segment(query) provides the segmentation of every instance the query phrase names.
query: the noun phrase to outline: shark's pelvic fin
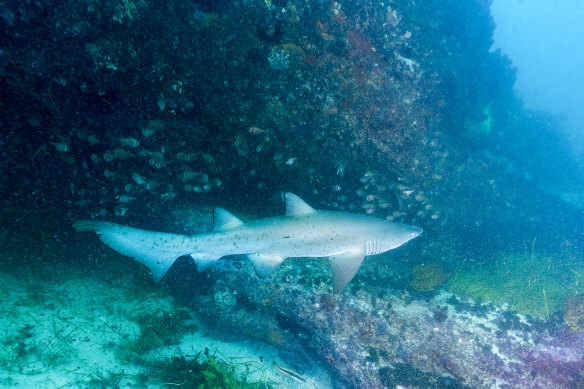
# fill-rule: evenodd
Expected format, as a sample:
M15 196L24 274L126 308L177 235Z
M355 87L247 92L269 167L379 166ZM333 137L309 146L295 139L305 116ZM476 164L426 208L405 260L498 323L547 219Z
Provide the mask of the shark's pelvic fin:
M289 192L285 192L286 208L286 216L297 216L304 215L312 213L317 212L316 210L309 205L303 200L299 197Z
M262 278L266 277L270 274L283 262L284 258L280 256L267 254L255 253L247 255L248 259L252 262L258 276Z
M95 231L106 245L121 254L132 258L148 267L155 282L160 281L177 258L188 253L182 252L180 248L169 247L163 243L177 236L175 234L147 231L104 221L91 221L87 220L74 222L73 227L79 232Z
M343 290L350 281L354 278L364 258L365 254L364 252L351 252L349 253L333 255L329 257L329 262L332 272L333 288L333 292L337 293Z
M219 259L215 254L196 252L198 253L194 253L190 254L191 256L195 261L197 268L197 272L200 273L204 271L208 268L216 261Z
M244 223L242 220L236 217L232 214L226 210L218 207L214 212L214 224L213 231L215 232L220 231L224 231L238 227L243 225Z

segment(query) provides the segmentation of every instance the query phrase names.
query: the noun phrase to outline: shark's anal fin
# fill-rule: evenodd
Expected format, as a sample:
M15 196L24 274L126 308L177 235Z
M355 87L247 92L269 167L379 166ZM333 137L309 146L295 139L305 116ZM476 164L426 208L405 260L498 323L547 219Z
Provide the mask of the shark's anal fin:
M218 231L224 231L238 227L243 225L244 223L242 220L236 217L232 214L226 210L218 207L214 212L214 224L213 231L217 232Z
M337 293L343 290L350 281L354 278L364 258L365 254L364 252L351 252L347 253L333 255L329 257L329 262L332 272L333 288L333 292Z
M258 276L262 278L266 277L269 275L283 262L284 258L280 256L268 254L255 253L247 255L248 259L252 262Z
M286 208L286 216L297 216L304 215L316 212L316 210L309 205L303 200L299 197L289 192L285 192Z

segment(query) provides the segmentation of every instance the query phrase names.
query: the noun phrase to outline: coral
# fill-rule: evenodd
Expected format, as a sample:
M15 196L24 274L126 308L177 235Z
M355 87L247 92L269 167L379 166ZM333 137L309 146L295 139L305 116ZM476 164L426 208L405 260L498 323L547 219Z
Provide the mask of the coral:
M286 69L290 67L290 54L283 48L272 48L268 57L268 61L272 69L276 69L281 70Z
M450 278L451 274L445 271L442 265L438 262L433 262L431 263L417 265L412 269L413 278L410 284L413 288L419 291L428 291L435 290L446 282Z

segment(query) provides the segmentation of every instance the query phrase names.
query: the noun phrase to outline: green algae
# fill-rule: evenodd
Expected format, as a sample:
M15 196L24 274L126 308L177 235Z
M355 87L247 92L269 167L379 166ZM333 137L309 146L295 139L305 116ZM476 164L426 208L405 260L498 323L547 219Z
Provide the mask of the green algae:
M579 271L576 263L572 260L556 256L549 255L531 250L531 253L504 252L496 254L489 263L473 264L464 263L448 282L446 287L451 292L498 305L508 304L509 309L518 313L544 319L561 310L564 298L568 296L584 292L584 273Z
M187 357L181 354L173 357L167 360L163 363L158 362L154 370L159 379L167 385L177 385L183 387L203 389L212 388L241 389L249 389L264 388L268 389L272 387L269 383L265 381L253 383L247 382L246 375L238 377L235 364L227 362L218 358L214 354L210 354L208 349L205 349L203 357L200 352L193 357Z

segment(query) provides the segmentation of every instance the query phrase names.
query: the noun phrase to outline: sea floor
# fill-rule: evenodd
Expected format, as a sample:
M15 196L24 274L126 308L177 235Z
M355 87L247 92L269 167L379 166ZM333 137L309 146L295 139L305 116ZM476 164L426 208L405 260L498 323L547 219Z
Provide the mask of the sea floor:
M286 367L286 363L280 358L278 349L264 342L247 338L236 341L223 341L208 335L213 333L193 311L178 305L164 287L152 285L148 279L131 271L112 271L111 264L98 265L99 259L86 257L75 260L69 257L67 263L87 264L86 268L75 266L54 267L39 264L35 267L29 258L24 266L5 266L16 261L14 257L3 257L4 269L0 275L0 387L52 388L81 387L95 388L168 387L186 387L190 372L188 363L197 360L201 363L209 360L223 371L233 372L236 377L259 388L328 388L332 386L330 376L314 362L310 371L302 371L302 382L278 372L277 366ZM203 387L213 387L213 371L209 373L211 383Z

